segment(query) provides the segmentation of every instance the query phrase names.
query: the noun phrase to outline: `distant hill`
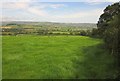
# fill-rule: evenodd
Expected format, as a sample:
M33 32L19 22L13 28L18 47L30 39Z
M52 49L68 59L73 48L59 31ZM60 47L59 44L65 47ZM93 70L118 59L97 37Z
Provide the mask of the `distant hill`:
M2 22L3 27L4 26L10 24L24 25L35 25L46 26L50 27L48 26L52 27L50 26L59 27L78 27L83 29L83 28L87 29L85 28L89 29L96 28L97 27L95 23L65 23L51 22L36 22L22 21L10 21L12 22L8 21L6 21Z

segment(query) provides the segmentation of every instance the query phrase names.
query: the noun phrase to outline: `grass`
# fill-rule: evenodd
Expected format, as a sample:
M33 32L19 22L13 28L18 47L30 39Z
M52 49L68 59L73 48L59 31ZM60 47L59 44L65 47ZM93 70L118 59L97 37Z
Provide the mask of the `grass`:
M3 67L2 65L3 71L2 78L5 79L61 79L61 78L65 79L72 78L88 79L92 79L96 78L99 79L110 78L114 78L111 75L115 73L115 70L113 66L114 60L114 59L111 55L110 56L106 50L101 48L100 45L102 42L102 40L98 39L88 38L90 37L78 36L3 36L3 40L2 45L3 43L3 50L2 48L3 54Z
M2 36L0 36L0 81L2 78L2 48L1 50L2 46Z

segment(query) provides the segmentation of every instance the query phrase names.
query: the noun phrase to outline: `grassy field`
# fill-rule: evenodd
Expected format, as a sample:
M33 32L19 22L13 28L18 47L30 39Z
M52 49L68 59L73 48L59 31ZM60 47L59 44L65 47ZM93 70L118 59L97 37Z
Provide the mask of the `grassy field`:
M114 63L114 59L110 54L109 56L108 52L101 48L101 46L102 40L98 39L88 38L90 37L78 36L31 36L3 36L3 40L2 45L3 43L3 50L2 48L3 54L3 79L50 79L62 78L66 79L71 78L90 79L95 79L95 78L99 79L108 78L113 78L109 76L113 74L114 74L115 70L112 64Z
M2 37L0 35L0 80L2 80Z

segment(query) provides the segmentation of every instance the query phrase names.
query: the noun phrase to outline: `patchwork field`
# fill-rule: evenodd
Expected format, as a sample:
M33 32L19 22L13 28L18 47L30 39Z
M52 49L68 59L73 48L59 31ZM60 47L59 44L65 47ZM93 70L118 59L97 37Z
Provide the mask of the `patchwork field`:
M5 79L46 79L71 78L89 79L100 78L111 78L106 76L108 76L114 74L115 70L113 66L112 65L114 62L114 58L110 55L108 53L105 49L101 49L102 47L102 40L98 39L94 39L89 37L81 36L3 36L2 43L3 47L2 48L2 61L3 59L2 66L3 70L2 78Z

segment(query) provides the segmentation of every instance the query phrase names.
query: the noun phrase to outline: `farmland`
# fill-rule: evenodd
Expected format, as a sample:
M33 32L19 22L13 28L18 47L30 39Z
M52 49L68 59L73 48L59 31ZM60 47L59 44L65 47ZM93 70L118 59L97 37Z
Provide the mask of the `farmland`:
M114 74L116 70L115 69L113 65L114 61L114 59L106 50L102 45L103 41L100 39L91 38L86 36L48 36L24 35L22 36L3 36L2 40L3 47L2 45L3 57L2 56L3 63L2 67L3 72L2 77L4 79L59 79L60 78L67 79L65 78L70 79L70 78L74 79L78 78L83 79L95 79L114 78L109 76L113 74Z
M25 34L44 35L79 35L83 33L81 32L87 31L87 34L90 33L93 28L96 28L96 24L94 23L61 23L45 22L17 22L13 21L15 22L3 22L2 27L1 26L0 28L2 28L2 33L0 34L5 35L19 35L23 34L21 35Z

